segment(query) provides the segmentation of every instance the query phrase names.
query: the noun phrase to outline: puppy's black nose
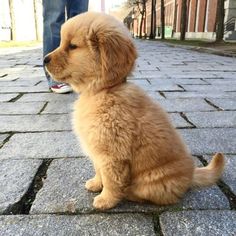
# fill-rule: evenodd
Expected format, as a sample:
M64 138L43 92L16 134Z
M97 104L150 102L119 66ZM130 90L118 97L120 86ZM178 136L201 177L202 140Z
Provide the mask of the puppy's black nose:
M50 56L46 56L44 59L44 64L48 64L51 60Z

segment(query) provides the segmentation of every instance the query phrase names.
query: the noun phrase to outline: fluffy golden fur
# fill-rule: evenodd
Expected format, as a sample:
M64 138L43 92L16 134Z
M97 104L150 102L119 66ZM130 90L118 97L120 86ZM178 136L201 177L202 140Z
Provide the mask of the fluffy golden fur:
M142 89L131 83L126 82L126 77L133 68L137 54L131 38L125 27L113 17L97 13L85 13L68 20L63 26L61 32L61 43L59 47L47 56L46 65L47 69L54 79L70 84L74 90L80 93L79 99L74 104L74 129L79 138L83 149L93 162L96 174L93 178L87 181L85 186L89 191L102 192L94 198L93 207L100 209L110 209L123 199L141 202L148 201L158 204L172 204L178 202L186 191L193 186L208 186L214 184L222 173L224 165L224 158L222 154L216 154L210 164L203 168L196 168L190 154L178 133L171 123L166 113L160 106L144 93Z

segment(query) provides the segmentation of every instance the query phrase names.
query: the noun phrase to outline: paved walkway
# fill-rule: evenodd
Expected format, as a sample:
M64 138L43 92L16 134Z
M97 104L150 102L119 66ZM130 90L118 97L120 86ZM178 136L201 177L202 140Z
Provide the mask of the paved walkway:
M0 235L125 235L236 235L236 59L191 51L176 47L170 47L157 42L137 41L139 56L136 69L130 79L144 89L168 111L174 123L181 133L188 144L195 158L198 165L205 165L213 153L220 151L226 154L227 164L226 169L221 181L217 185L205 189L190 191L179 205L164 207L124 202L117 207L105 213L96 212L92 207L92 200L95 195L86 191L84 187L85 181L93 175L91 165L88 159L84 157L82 152L71 129L70 116L72 104L76 98L76 94L64 95L49 94L41 65L41 48L2 52L0 56Z

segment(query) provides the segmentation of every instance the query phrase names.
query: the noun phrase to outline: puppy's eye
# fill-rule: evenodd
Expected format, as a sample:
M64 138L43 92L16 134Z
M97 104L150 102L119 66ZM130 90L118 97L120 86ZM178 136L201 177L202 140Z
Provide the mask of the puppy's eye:
M73 50L77 48L78 46L74 44L69 44L68 48L71 50Z

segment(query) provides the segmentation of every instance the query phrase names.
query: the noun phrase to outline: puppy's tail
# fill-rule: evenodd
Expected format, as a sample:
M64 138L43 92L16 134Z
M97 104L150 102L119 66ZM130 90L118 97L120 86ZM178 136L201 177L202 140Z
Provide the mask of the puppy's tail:
M225 163L224 156L222 153L216 153L210 163L205 167L200 168L196 168L194 171L192 186L195 187L206 187L215 184L222 174L224 167Z

